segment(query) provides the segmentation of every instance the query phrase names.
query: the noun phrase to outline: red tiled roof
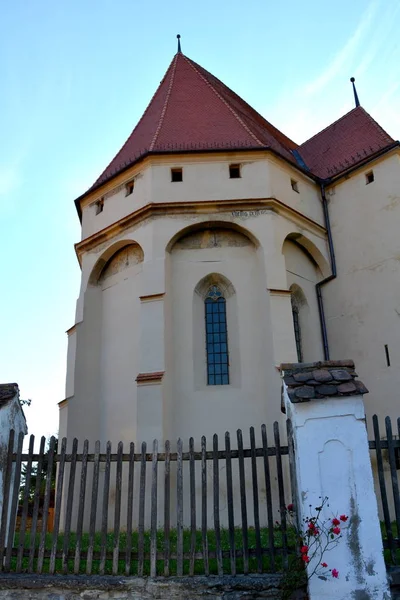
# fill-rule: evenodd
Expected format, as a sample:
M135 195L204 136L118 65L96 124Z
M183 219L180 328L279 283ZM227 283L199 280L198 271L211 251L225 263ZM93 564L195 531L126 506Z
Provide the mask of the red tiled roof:
M322 178L330 178L366 159L380 150L392 145L394 141L362 107L356 107L335 122L302 144L299 148L299 152L305 163L312 173Z
M176 53L165 75L142 117L122 148L97 180L93 187L99 185L143 156L151 152L201 150L211 150L261 148L270 148L296 164L296 159L290 151L299 147L269 123L243 100L214 76L181 53Z

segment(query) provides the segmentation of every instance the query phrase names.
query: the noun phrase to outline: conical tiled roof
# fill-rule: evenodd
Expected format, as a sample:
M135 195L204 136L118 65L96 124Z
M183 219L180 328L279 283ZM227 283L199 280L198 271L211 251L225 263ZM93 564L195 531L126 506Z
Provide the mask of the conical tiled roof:
M243 100L214 76L179 51L173 59L162 81L139 122L121 149L97 180L93 187L98 186L145 155L159 152L263 148L270 148L297 165L296 159L291 150L297 149L297 145L269 123Z

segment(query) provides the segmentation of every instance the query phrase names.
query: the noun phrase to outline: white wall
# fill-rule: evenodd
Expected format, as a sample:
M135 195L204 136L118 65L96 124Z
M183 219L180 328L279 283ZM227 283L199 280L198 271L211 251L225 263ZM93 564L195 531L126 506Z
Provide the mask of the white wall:
M331 191L329 206L332 226L332 233L336 256L338 278L323 289L331 354L332 358L352 358L357 366L358 373L370 391L364 398L368 422L375 411L383 417L388 415L395 419L399 416L398 388L399 382L400 350L400 240L398 229L400 210L400 163L398 154L386 157L355 172L347 179L335 185ZM365 174L373 168L375 179L373 183L366 185ZM390 354L391 366L387 367L384 347L387 343Z

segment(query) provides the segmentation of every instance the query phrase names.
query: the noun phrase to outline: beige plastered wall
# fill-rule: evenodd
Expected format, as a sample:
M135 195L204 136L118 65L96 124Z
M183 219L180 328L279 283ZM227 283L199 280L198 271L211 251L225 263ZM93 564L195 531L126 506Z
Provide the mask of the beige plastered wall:
M372 433L371 418L374 413L379 414L383 426L383 419L387 414L396 420L400 415L400 406L398 397L400 350L400 256L399 220L400 214L400 158L398 153L393 152L355 172L328 189L329 205L333 239L336 255L338 278L326 286L323 291L332 359L347 357L354 359L359 376L371 392L364 397L369 427ZM367 185L365 175L373 169L374 182ZM385 344L389 350L391 366L387 366L385 350Z

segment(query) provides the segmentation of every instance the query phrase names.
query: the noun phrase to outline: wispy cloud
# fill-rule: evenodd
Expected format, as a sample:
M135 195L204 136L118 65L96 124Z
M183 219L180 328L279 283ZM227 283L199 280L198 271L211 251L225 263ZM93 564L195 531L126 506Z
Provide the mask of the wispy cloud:
M11 165L7 166L8 165L0 167L0 196L4 196L8 195L14 191L20 186L21 182L21 174L19 168L15 166Z
M353 61L357 52L360 43L370 27L376 14L378 5L375 0L369 4L369 5L356 29L344 46L336 55L331 62L317 78L305 85L302 91L305 95L312 95L319 91L326 86ZM376 46L375 52L379 49Z

